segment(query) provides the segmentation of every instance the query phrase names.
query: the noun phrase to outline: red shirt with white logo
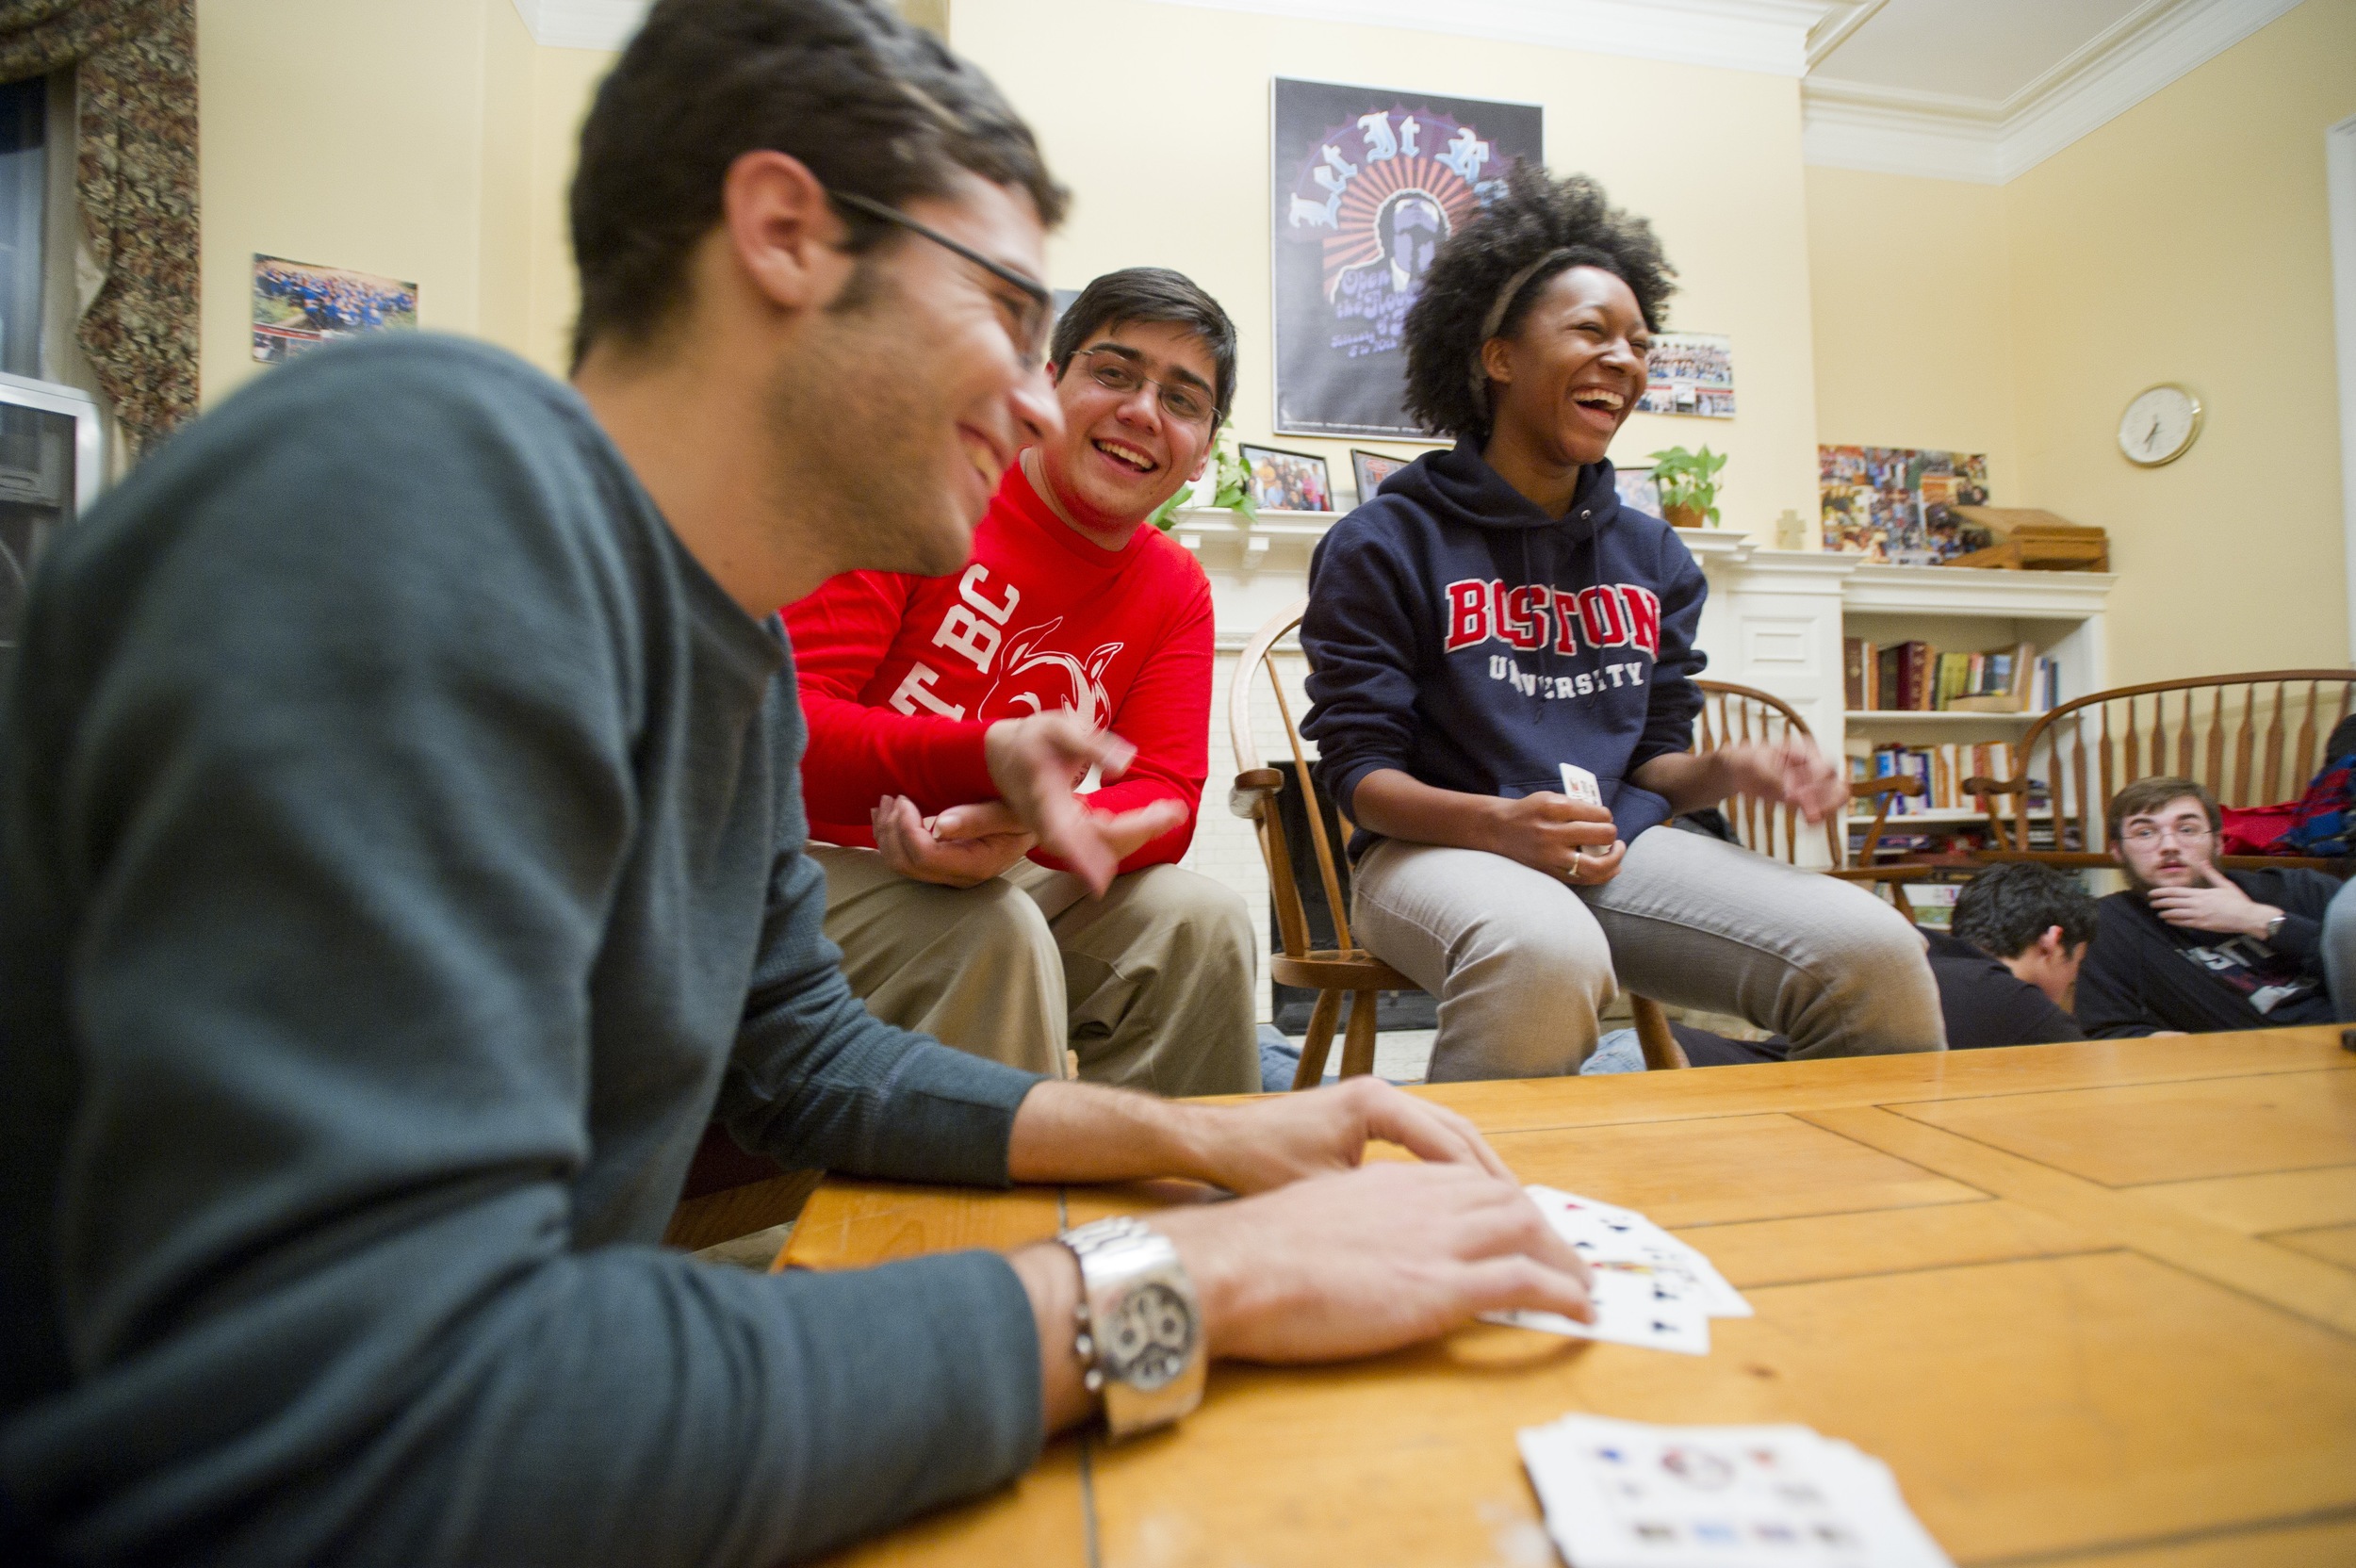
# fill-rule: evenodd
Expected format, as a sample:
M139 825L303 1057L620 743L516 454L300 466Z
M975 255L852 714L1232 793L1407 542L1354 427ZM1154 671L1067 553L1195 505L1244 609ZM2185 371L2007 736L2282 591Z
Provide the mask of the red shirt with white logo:
M841 575L783 611L810 734L801 772L812 839L838 844L873 846L868 813L884 794L907 795L926 817L955 805L998 798L984 760L983 733L991 721L1068 708L1137 747L1126 772L1085 798L1091 809L1119 814L1168 797L1186 807L1185 823L1124 858L1121 872L1180 859L1190 841L1206 771L1214 621L1209 583L1191 554L1153 528L1140 526L1121 550L1106 551L1084 538L1049 510L1017 464L1009 466L975 534L972 561L958 572L936 578L863 571ZM1032 859L1061 869L1056 858L1034 851Z

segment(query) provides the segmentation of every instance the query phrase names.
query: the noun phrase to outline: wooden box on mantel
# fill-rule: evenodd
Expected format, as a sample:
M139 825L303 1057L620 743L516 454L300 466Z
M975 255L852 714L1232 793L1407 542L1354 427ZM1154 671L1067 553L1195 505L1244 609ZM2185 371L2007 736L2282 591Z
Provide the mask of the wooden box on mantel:
M1955 514L1988 530L1997 542L1991 547L1948 560L1945 566L2009 569L2108 571L2107 536L2103 529L2071 524L2044 510L1963 505L1950 508Z

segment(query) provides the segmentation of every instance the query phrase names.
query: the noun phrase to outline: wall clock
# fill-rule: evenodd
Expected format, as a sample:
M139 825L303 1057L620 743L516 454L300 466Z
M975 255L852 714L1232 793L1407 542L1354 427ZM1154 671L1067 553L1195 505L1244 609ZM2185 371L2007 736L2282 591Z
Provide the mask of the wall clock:
M2159 384L2137 395L2127 406L2119 423L2117 439L2123 455L2140 466L2154 467L2172 462L2189 449L2201 431L2203 416L2202 404L2189 389L2175 384Z

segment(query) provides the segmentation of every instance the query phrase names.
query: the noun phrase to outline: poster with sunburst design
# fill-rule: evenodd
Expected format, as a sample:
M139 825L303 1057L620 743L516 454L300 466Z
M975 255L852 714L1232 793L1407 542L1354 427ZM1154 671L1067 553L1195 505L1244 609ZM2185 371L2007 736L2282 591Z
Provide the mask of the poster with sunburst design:
M1276 77L1272 94L1274 230L1275 429L1289 433L1431 441L1403 411L1403 320L1439 244L1498 189L1516 157L1543 164L1543 110L1538 106Z

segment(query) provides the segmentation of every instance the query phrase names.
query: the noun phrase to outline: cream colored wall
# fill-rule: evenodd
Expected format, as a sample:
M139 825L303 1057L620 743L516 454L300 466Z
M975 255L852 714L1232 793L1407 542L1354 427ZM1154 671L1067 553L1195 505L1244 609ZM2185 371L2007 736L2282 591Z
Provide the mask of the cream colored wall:
M580 130L598 85L618 57L611 52L543 47L537 53L533 117L533 180L535 188L531 257L532 320L526 355L552 374L564 375L570 363L570 338L579 298L572 258L566 202Z
M2015 393L2024 498L2110 531L2120 583L2112 599L2110 671L2121 682L2223 670L2345 665L2348 646L2324 149L2326 128L2356 111L2356 0L2312 0L2005 187L2018 352ZM2119 454L2114 433L2126 401L2160 380L2191 385L2206 406L2205 429L2186 456L2161 469L2138 469Z
M1821 439L1988 450L1996 503L2042 507L2108 531L2120 580L2110 600L2108 670L2118 684L2207 672L2345 664L2348 645L2324 149L2325 129L2356 110L2356 0L2312 0L2001 188L1814 168L1807 176ZM2134 395L2162 380L2191 385L2207 408L2204 431L2185 457L2159 469L2138 469L2117 450L2116 424Z
M1731 420L1634 415L1614 446L1624 462L1672 443L1731 453L1721 504L1727 525L1769 536L1782 509L1815 515L1815 399L1807 308L1808 264L1796 81L1786 78L1601 57L1424 33L1193 9L1128 0L955 0L951 41L990 73L1041 136L1052 168L1077 194L1072 217L1049 251L1054 283L1071 288L1109 269L1146 263L1172 266L1191 275L1227 306L1244 340L1235 423L1245 439L1323 453L1347 489L1350 442L1275 434L1270 424L1269 77L1279 74L1545 105L1549 164L1597 175L1617 202L1654 220L1684 286L1670 307L1674 328L1732 335L1742 415Z
M250 356L251 259L255 253L372 272L418 284L420 324L432 329L473 334L481 325L487 7L514 17L510 0L405 0L401 7L355 7L342 0L204 0L198 9L202 226L201 378L204 400L214 402L260 368Z
M533 159L536 57L541 53L513 5L505 0L483 0L483 74L478 263L480 302L477 328L481 335L515 352L529 351L532 316L533 215L544 195L536 181Z
M1826 444L1922 448L1988 454L1991 493L1999 505L2021 504L2015 418L2015 352L2003 190L1994 187L1811 167L1806 176L1818 439Z

